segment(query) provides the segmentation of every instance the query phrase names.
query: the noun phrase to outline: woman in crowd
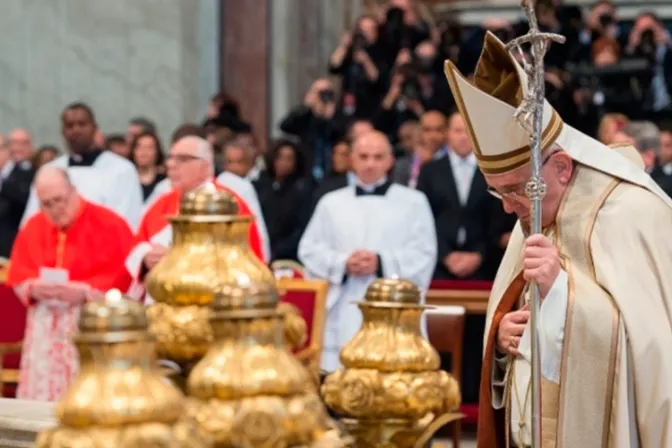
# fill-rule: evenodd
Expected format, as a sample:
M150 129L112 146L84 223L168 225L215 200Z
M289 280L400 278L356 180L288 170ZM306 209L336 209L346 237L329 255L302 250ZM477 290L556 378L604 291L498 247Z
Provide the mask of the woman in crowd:
M165 179L164 168L164 155L160 141L157 135L151 132L142 132L134 138L131 144L130 158L137 168L143 192L143 200L147 200L151 195L158 183Z
M271 244L272 260L283 259L297 259L297 250L300 237L309 217L310 208L305 205L310 203L311 193L310 185L305 176L305 162L302 154L296 144L288 140L278 140L267 155L266 170L256 184L262 207L268 227Z

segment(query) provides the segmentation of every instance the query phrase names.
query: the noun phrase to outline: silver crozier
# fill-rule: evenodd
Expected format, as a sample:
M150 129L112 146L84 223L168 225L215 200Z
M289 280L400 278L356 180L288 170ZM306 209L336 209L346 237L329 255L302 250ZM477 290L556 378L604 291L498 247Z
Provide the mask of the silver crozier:
M528 19L530 29L527 34L513 40L507 45L507 49L515 56L519 56L528 79L527 92L514 116L530 137L532 175L526 186L526 193L531 203L531 223L530 234L538 234L542 232L541 219L541 203L546 191L546 186L541 174L541 144L543 128L543 110L545 95L544 57L551 42L564 43L565 36L540 32L532 0L522 0L521 5ZM539 345L538 326L540 303L539 289L535 282L531 282L530 287L531 302L530 306L531 314L530 324L531 336L531 389L532 399L531 432L533 448L541 448L541 362ZM529 55L524 54L523 44L529 44Z

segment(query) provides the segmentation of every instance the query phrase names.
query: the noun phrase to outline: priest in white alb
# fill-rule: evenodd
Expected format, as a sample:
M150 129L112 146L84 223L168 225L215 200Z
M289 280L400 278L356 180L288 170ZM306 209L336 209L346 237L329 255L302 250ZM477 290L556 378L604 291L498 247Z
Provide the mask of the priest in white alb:
M377 278L394 276L412 281L424 292L428 289L436 262L437 246L434 221L428 201L423 193L389 181L386 176L394 161L391 145L384 134L373 130L361 136L352 144L352 169L356 177L356 185L347 186L329 193L320 199L299 244L298 255L310 277L327 280L329 284L327 299L327 322L321 366L327 373L340 367L339 351L358 331L362 321L361 312L352 302L363 299L367 287Z
M142 190L137 170L130 161L112 152L96 146L95 137L98 129L93 111L89 106L83 103L72 103L65 108L61 115L62 135L70 154L62 155L48 164L52 166L67 169L70 180L81 195L87 200L110 209L126 220L130 227L135 230L139 224L143 209L143 201ZM32 188L22 221L22 227L35 214L39 212L39 202L34 188Z
M568 126L545 100L543 107L542 172L547 188L542 204L542 235L530 235L530 203L525 194L525 186L531 175L529 137L513 117L528 89L526 74L496 37L488 32L473 80L469 81L448 61L445 71L458 106L467 122L478 163L493 194L502 199L505 210L519 217L498 272L488 304L479 406L478 448L531 447L531 356L527 284L532 279L538 284L542 301L539 324L541 363L541 397L542 447L578 447L651 448L672 447L672 298L672 201L649 177L636 150L630 146L610 148Z

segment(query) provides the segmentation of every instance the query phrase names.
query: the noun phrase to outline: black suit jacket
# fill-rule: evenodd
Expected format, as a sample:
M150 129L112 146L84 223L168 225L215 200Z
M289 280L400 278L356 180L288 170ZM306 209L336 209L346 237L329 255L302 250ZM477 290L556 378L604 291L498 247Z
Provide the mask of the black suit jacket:
M650 175L655 182L663 189L668 196L672 197L672 175L667 175L661 166L657 166L651 171Z
M5 257L9 257L14 240L18 231L19 227L30 193L30 189L34 175L34 169L28 164L17 164L3 182L0 191L0 256Z
M340 175L340 174L324 178L319 184L315 190L313 194L313 199L312 210L314 211L315 208L320 199L325 195L330 192L348 186L348 182L347 175L344 174Z
M467 203L463 206L460 202L454 175L449 157L444 157L427 163L421 170L418 181L418 189L426 194L435 218L438 244L437 264L434 277L444 279L458 279L444 266L443 259L453 251L478 252L482 258L482 263L479 269L466 279L489 279L494 278L493 263L499 264L499 260L493 260L501 233L501 221L504 217L504 211L499 201L487 192L487 185L481 172L477 168L474 174ZM458 242L458 233L460 228L465 228L466 238L463 243Z

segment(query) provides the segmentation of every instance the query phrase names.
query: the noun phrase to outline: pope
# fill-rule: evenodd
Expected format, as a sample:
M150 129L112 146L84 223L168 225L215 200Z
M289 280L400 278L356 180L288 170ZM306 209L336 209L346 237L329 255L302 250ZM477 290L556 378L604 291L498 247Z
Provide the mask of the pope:
M459 110L466 119L478 164L493 194L502 200L504 210L519 217L493 286L487 310L479 406L478 447L488 448L531 445L531 351L527 283L536 281L542 299L539 322L539 337L541 357L542 447L672 447L672 383L667 375L672 371L672 236L672 201L643 170L641 158L630 145L612 149L568 126L546 100L543 105L542 162L541 173L548 189L542 203L542 234L530 236L530 203L524 191L531 174L529 136L518 124L513 114L527 93L527 77L497 37L488 33L472 82L467 80L450 62L446 62L446 73Z

